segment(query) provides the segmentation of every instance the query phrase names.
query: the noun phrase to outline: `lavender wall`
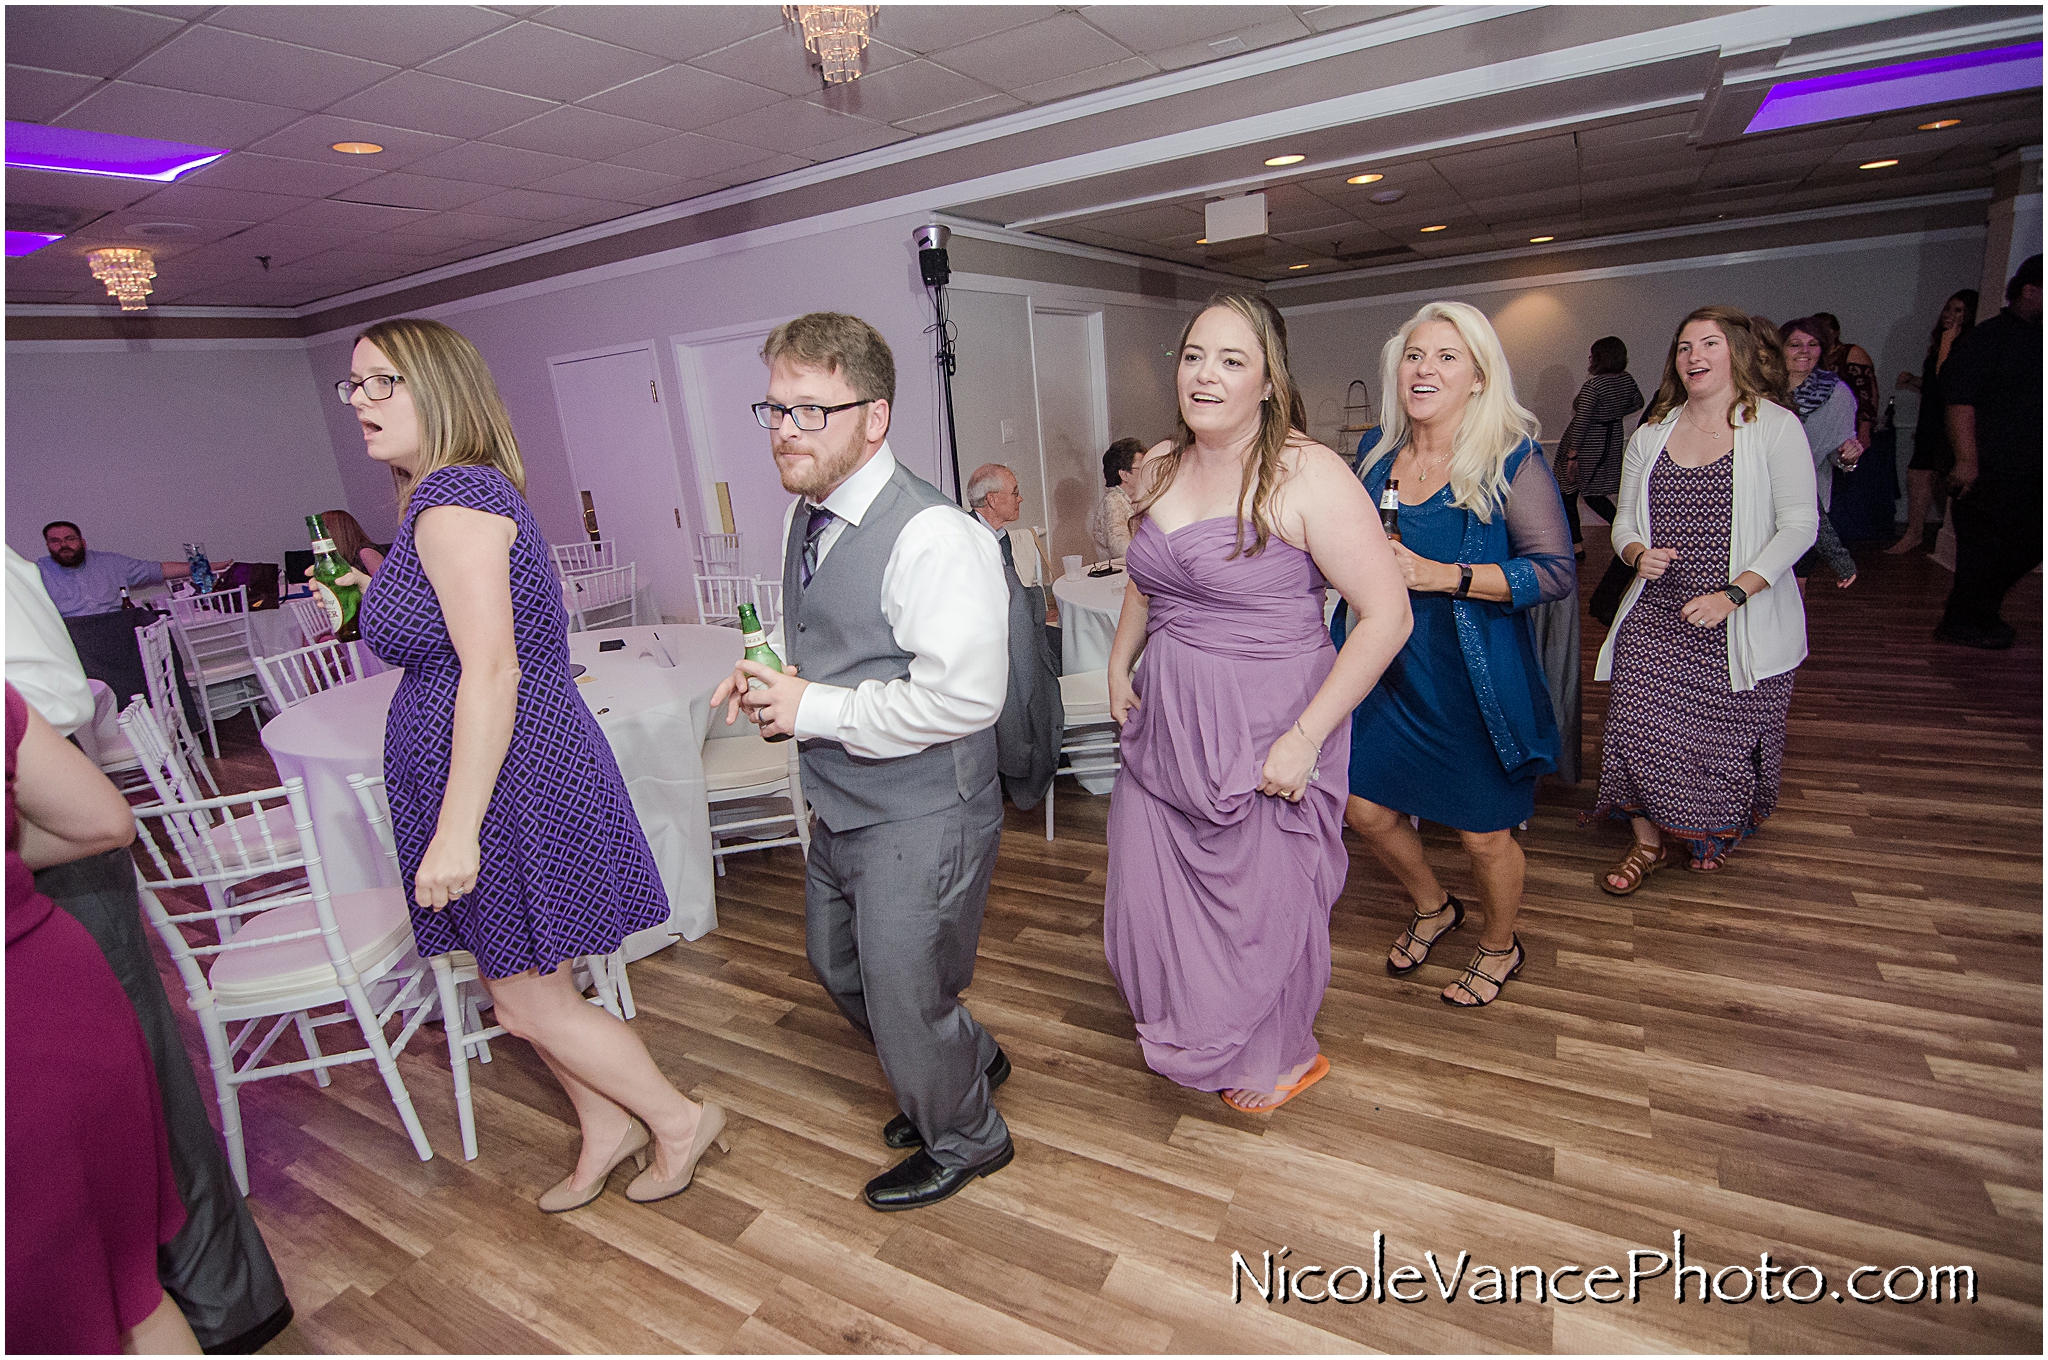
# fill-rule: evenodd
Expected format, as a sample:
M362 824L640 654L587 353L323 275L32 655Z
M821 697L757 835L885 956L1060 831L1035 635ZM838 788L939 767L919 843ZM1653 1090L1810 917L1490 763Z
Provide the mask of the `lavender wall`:
M330 434L320 415L320 389L306 351L296 346L189 347L158 344L115 349L9 343L6 380L6 541L31 560L44 554L40 525L60 517L78 522L90 545L142 558L176 559L183 541L202 539L216 557L278 561L286 549L306 546L303 515L344 504Z

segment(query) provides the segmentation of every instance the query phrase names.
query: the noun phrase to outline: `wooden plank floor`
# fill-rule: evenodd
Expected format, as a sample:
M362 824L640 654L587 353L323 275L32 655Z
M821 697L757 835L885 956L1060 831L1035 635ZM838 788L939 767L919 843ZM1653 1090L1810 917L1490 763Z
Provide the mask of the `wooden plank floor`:
M462 1163L439 1032L430 1029L402 1061L438 1155L413 1158L373 1072L344 1068L325 1093L296 1077L255 1086L244 1098L257 1213L300 1313L272 1350L417 1351L2013 1351L2041 1350L2041 614L2038 576L2008 604L2024 640L2004 655L1939 647L1927 637L1949 577L1923 560L1865 553L1859 585L1810 595L1814 655L1798 678L1780 813L1714 878L1666 871L1627 901L1596 892L1592 875L1624 847L1624 830L1577 826L1595 786L1547 789L1528 834L1527 970L1490 1009L1457 1013L1434 999L1463 955L1401 982L1380 963L1408 908L1362 847L1333 921L1335 972L1318 1031L1334 1072L1283 1112L1248 1117L1147 1073L1101 954L1105 800L1061 791L1059 840L1045 843L1037 815L1010 813L970 1001L1016 1063L998 1102L1018 1141L1016 1163L936 1209L885 1217L858 1202L860 1184L894 1160L878 1133L895 1108L876 1063L815 986L802 954L801 863L791 850L737 858L719 888L721 929L633 966L640 1032L672 1080L733 1110L734 1155L709 1157L688 1194L647 1208L611 1193L587 1210L549 1219L531 1206L576 1150L567 1102L527 1050L507 1041L476 1075L481 1158ZM1442 1301L1355 1304L1231 1301L1231 1255L1292 1249L1284 1265L1371 1265L1374 1232L1384 1233L1388 1269L1468 1252L1479 1266L1626 1266L1630 1249L1667 1250L1683 1230L1689 1264L1815 1266L1837 1292L1856 1266L1973 1267L1976 1303L1674 1303L1668 1274L1632 1304ZM244 718L230 775L247 786L271 776ZM1447 836L1431 834L1432 857L1461 892L1471 880ZM1587 765L1596 772L1605 686L1588 684ZM1604 534L1595 530L1587 582L1605 565Z

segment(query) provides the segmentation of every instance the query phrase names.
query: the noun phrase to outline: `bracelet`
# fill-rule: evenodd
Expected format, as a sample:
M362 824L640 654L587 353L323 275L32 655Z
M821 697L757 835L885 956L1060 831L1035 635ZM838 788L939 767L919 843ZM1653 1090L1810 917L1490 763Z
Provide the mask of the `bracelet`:
M1298 718L1294 723L1294 729L1300 734L1315 748L1319 751L1321 745L1304 730Z
M1473 568L1467 563L1457 563L1460 573L1460 581L1454 593L1454 599L1464 599L1468 597L1473 580Z

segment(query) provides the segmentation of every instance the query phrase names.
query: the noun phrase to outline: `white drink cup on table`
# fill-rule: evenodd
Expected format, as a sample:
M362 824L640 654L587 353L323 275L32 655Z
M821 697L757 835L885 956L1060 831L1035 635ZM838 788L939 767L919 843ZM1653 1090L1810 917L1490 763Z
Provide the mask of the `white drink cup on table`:
M1064 576L1068 579L1080 579L1084 573L1084 558L1080 555L1067 555L1062 558Z

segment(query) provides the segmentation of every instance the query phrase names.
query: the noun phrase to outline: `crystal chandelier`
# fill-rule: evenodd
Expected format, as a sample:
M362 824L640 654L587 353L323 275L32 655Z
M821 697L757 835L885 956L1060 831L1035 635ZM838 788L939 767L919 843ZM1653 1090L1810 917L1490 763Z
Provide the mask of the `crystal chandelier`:
M861 76L861 56L870 41L869 25L879 10L879 5L787 5L782 6L785 19L801 28L807 49L819 57L825 82L829 84L852 82Z
M88 257L93 277L105 284L108 294L119 299L123 312L147 310L146 296L153 291L151 281L156 275L153 259L147 250L130 247L117 247L92 251Z

